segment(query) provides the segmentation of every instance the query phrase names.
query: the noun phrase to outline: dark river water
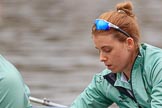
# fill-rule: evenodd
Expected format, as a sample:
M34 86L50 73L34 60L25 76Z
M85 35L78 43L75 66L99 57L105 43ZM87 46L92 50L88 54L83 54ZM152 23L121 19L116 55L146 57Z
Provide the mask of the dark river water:
M57 103L66 105L70 105L73 100L79 95L90 82L94 74L98 73L105 68L101 62L100 64L97 52L94 47L91 38L91 27L93 22L100 14L109 10L115 9L114 7L116 3L123 1L124 0L0 0L0 53L4 56L16 66L22 75L26 83L30 88L32 96L40 98L44 98L45 97ZM142 37L141 41L149 43L158 46L162 47L162 12L160 12L161 8L162 1L158 0L134 0L134 11L138 18L138 20L141 30ZM116 108L113 105L112 108Z

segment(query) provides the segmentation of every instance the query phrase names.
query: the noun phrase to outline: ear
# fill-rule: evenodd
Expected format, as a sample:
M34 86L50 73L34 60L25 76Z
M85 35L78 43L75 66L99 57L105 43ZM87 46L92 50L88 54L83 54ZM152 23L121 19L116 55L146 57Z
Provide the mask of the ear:
M135 43L134 42L133 38L129 37L126 39L126 44L128 49L130 50L130 49L134 48Z

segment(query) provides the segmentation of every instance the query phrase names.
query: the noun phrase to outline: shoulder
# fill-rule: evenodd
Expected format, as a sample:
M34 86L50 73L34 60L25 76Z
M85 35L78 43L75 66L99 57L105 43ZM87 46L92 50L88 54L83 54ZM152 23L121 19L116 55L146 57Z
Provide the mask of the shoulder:
M16 91L20 91L24 89L24 82L20 73L14 65L7 60L2 56L0 54L0 87L1 91L6 92L7 90L8 92L13 91L11 92L18 90ZM3 92L0 93L1 94Z
M148 44L141 44L140 51L141 55L146 63L148 64L149 63L153 64L157 63L162 62L162 49Z
M162 80L161 75L162 77L162 49L148 44L142 44L141 47L141 51L140 49L143 58L143 62L145 75L149 78L152 83L156 80L160 80L158 81Z
M27 96L27 92L28 93L30 92L28 87L25 84L21 76L21 75L14 65L7 60L2 56L0 54L0 91L1 89L0 96L0 100L5 101L3 100L7 100L7 104L6 102L2 102L1 105L3 107L10 105L12 105L12 107L18 108L22 107L20 108L26 108L27 106L31 106ZM19 94L17 95L14 94Z
M2 56L0 54L0 77L1 81L3 79L10 81L11 79L11 82L16 80L17 81L19 79L21 79L21 76L19 72L14 65L7 60Z
M22 77L21 76L19 72L14 65L7 60L2 56L0 54L0 86L1 86L0 88L3 87L3 90L8 89L14 89L12 88L16 89L17 87L19 88L20 86L24 86L23 83Z
M157 56L155 57L162 57L162 49L158 47L154 46L144 43L145 44L141 44L140 48L140 52L144 54L145 56L149 56L153 57Z
M162 61L162 49L148 44L142 44L140 48L140 52L142 57L143 57L144 64L150 67L155 66L155 65L160 63L161 65Z

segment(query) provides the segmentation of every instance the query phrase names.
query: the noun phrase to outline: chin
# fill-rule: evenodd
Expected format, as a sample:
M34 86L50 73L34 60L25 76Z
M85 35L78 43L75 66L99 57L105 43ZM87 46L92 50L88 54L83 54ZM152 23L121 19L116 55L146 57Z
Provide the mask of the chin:
M112 73L116 73L119 72L113 69L107 68L107 69L112 71Z
M117 73L121 72L121 71L113 69L109 69L109 68L107 69L112 71L112 73Z
M119 73L119 71L112 71L112 73Z

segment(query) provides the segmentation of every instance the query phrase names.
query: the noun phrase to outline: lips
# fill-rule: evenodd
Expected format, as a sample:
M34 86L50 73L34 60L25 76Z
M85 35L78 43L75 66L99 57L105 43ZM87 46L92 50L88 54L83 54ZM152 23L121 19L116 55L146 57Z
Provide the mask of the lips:
M108 67L112 67L112 65L107 65Z
M108 69L111 69L112 67L112 65L106 65Z

